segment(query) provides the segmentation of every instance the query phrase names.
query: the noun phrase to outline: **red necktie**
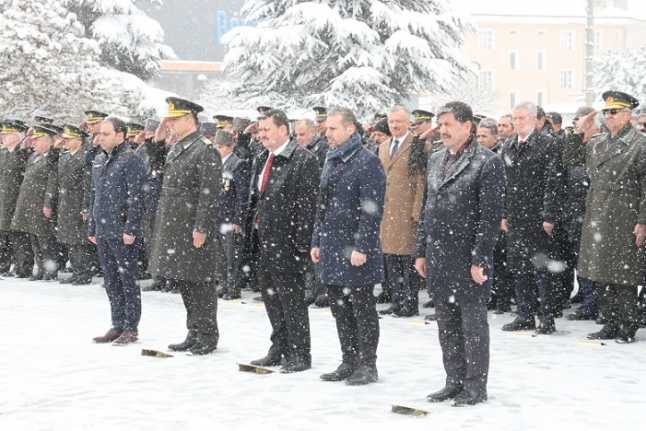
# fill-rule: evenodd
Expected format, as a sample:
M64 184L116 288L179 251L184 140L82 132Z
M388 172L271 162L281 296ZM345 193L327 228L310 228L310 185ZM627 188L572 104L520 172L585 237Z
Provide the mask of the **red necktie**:
M263 175L260 188L260 194L262 194L265 190L268 183L271 169L273 163L274 155L271 151L267 160L263 174Z

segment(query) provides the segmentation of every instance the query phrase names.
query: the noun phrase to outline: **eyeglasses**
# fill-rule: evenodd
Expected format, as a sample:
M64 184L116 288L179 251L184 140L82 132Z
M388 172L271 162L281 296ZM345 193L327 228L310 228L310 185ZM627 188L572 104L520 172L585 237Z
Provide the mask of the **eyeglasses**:
M603 115L606 116L612 115L612 116L616 115L621 112L625 112L627 110L623 109L609 109L607 110L602 110Z

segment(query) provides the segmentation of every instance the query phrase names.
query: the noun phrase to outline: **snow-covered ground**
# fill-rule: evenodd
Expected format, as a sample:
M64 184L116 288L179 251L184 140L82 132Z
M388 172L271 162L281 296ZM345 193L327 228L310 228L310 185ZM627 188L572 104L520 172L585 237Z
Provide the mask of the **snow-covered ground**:
M63 286L52 282L31 282L7 279L0 281L0 431L29 430L279 430L334 430L393 429L421 430L484 429L500 431L559 430L643 430L646 399L646 330L641 331L635 344L622 346L610 341L606 346L583 343L584 334L598 328L590 322L556 322L560 333L551 337L504 333L499 329L512 315L490 316L492 344L489 402L472 408L452 408L449 403L434 406L423 401L425 394L442 387L444 379L436 324L424 325L422 317L410 319L382 318L378 365L381 381L364 388L320 381L318 375L336 368L340 355L334 322L328 309L310 309L314 367L304 373L260 375L237 372L237 363L263 356L269 344L269 324L262 305L252 301L249 293L242 302L220 302L219 319L221 334L218 352L204 357L178 355L167 360L140 356L141 348L165 349L166 344L184 339L184 313L179 295L145 292L139 344L125 347L92 344L91 339L109 328L108 299L98 283L90 287ZM430 410L427 417L400 416L389 412L392 402L413 402Z

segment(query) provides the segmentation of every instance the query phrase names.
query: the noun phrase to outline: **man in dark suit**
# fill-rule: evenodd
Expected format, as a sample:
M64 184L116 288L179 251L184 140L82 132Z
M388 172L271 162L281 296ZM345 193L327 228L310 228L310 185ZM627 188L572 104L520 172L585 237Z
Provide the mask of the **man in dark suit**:
M258 252L257 280L272 328L272 345L267 355L259 360L252 361L253 365L266 366L279 365L283 356L287 359L282 371L287 373L303 371L311 367L309 318L304 296L303 269L309 254L319 180L319 167L314 155L289 138L288 118L282 111L274 110L266 113L264 118L259 121L260 139L265 149L253 162L250 198L250 215L253 226L252 239Z
M216 276L217 253L221 245L217 223L217 197L221 186L222 166L219 154L199 131L197 116L204 108L183 98L168 97L168 111L161 127L168 127L170 132L165 141L172 146L166 157L162 189L156 219L150 266L153 277L166 280L180 291L187 314L187 336L183 342L169 345L169 349L176 351L189 351L197 355L206 355L216 350L218 342Z
M524 102L515 107L512 116L517 135L506 141L499 155L504 160L507 181L506 212L502 227L507 239L507 262L513 280L518 308L518 317L502 327L506 331L536 329L538 333L549 334L555 332L554 288L552 273L558 266L555 260L555 249L554 230L557 222L561 221L562 197L565 187L565 179L558 147L552 136L540 132L537 117L538 108L532 102ZM535 316L540 321L537 329Z
M218 221L219 231L222 238L225 264L223 270L223 278L220 282L223 289L223 298L227 300L240 298L242 283L241 274L242 268L240 264L242 257L242 227L248 203L249 193L249 165L247 161L239 158L233 151L235 143L233 134L219 129L214 138L214 143L222 159L223 167L222 189L219 194L218 209Z
M101 123L98 136L98 143L101 149L93 161L92 178L91 208L88 232L89 241L96 244L105 279L105 289L109 299L112 318L112 328L103 336L95 337L94 341L98 343L114 342L117 346L136 342L138 338L138 326L141 315L141 293L136 281L139 250L135 243L143 234L141 223L143 208L144 185L146 172L145 163L136 156L126 141L127 127L123 121L115 117L109 117Z
M320 196L310 258L319 265L321 282L327 289L332 313L335 318L342 352L342 363L335 371L321 375L321 379L327 381L345 381L350 385L363 385L376 382L378 378L376 363L379 334L379 327L374 286L384 281L384 265L379 230L384 208L384 202L386 177L379 158L363 147L356 125L356 118L349 109L331 110L327 123L327 135L331 148L321 180Z
M503 213L505 173L502 161L494 153L478 144L472 132L473 113L469 106L461 102L450 102L439 110L438 117L441 137L445 148L431 155L429 159L426 191L421 219L418 227L416 268L420 275L433 283L435 304L444 366L447 375L445 388L427 397L430 402L439 402L454 398L454 406L471 405L485 401L488 397L486 388L489 366L489 331L487 319L487 303L490 291L487 279L492 272L494 248L497 242Z

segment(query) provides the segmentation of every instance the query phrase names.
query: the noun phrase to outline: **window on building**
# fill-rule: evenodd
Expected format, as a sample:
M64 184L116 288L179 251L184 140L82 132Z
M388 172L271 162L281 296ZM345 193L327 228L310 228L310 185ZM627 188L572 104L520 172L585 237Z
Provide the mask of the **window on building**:
M479 76L478 87L480 90L484 90L493 91L495 83L494 82L494 71L480 71Z
M543 106L544 104L543 92L542 91L538 91L540 92L537 92L537 105L539 106Z
M572 89L573 87L573 71L569 70L565 70L567 71L561 71L560 74L560 87L563 89Z
M543 50L539 50L538 52L537 50L537 70L541 71L545 69L544 68L545 54Z
M511 70L519 70L519 55L517 50L511 50L509 56L510 66Z
M516 94L515 92L511 92L510 95L510 109L513 109L516 105Z
M480 29L478 32L479 36L479 40L480 48L487 49L495 49L495 30L491 29Z
M560 45L562 49L573 50L574 50L575 44L575 32L573 31L563 31L562 33L561 31Z

